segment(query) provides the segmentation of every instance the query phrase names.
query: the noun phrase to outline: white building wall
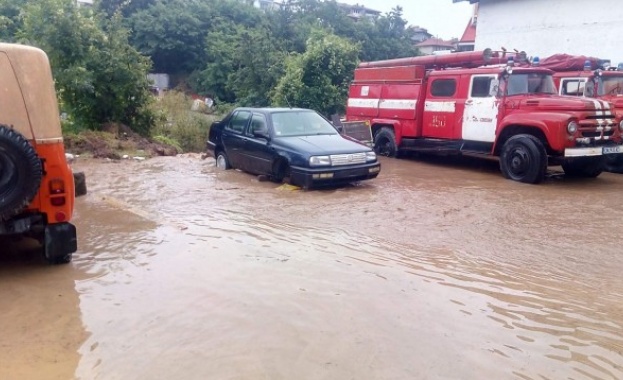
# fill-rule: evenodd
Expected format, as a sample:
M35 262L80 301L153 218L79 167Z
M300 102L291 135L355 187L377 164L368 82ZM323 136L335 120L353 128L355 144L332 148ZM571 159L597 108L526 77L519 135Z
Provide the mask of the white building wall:
M526 51L529 56L545 57L557 53L562 53L593 56L604 59L610 59L614 66L623 61L623 0L480 0L475 50L491 49L498 50L503 47L509 50L516 49Z

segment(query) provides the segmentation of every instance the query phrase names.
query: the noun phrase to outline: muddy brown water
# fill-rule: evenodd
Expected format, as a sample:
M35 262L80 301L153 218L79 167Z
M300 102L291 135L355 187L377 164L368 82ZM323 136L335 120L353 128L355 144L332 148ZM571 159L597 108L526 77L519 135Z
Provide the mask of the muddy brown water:
M291 191L237 171L218 172L212 159L184 156L125 162L79 161L73 167L86 172L90 194L78 199L74 218L79 234L79 250L69 266L48 267L34 254L2 246L0 269L0 379L554 379L623 379L623 249L620 233L623 229L623 175L607 173L595 180L571 180L555 176L537 187L504 180L493 163L431 159L383 160L380 178L353 186L317 191Z

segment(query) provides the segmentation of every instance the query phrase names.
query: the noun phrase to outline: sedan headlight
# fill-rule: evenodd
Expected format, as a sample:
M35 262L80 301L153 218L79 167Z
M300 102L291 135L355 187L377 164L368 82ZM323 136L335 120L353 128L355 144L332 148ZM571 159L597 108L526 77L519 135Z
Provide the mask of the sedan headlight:
M622 133L623 131L623 120L621 120L621 122L619 124L619 128Z
M369 151L371 152L366 152L366 160L367 162L371 162L376 161L377 158L375 152L373 151Z
M572 120L572 121L569 122L567 126L567 130L569 134L574 134L578 129L578 124L577 122Z
M329 156L311 156L309 160L309 165L312 166L330 166L331 164L331 160Z

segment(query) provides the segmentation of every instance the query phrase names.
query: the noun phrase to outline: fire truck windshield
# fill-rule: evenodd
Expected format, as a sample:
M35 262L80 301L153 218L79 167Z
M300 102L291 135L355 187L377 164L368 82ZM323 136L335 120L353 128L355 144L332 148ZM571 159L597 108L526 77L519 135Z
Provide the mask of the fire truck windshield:
M526 94L555 94L557 93L552 76L544 73L514 73L509 76L506 88L507 96Z
M623 76L619 77L608 77L604 76L600 78L600 82L598 88L598 95L602 96L605 95L623 95Z

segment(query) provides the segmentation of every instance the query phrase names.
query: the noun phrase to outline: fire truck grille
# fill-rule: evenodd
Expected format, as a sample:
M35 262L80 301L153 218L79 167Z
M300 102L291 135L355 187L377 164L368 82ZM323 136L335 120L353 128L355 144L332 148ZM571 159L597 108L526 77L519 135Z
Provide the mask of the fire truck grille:
M580 121L579 131L583 138L589 138L594 141L605 140L609 140L614 136L618 126L617 125L614 115L608 114L602 115L591 115Z
M614 130L608 130L610 131L605 131L601 132L597 131L581 131L583 137L597 138L601 138L603 134L604 137L609 137L613 135L614 134Z
M601 115L590 115L585 118L590 119L594 120L597 119L597 120L602 119L613 119L616 117L612 114L605 114Z
M332 166L339 166L348 165L361 164L366 163L366 153L352 153L354 154L349 154L331 155L330 157Z

